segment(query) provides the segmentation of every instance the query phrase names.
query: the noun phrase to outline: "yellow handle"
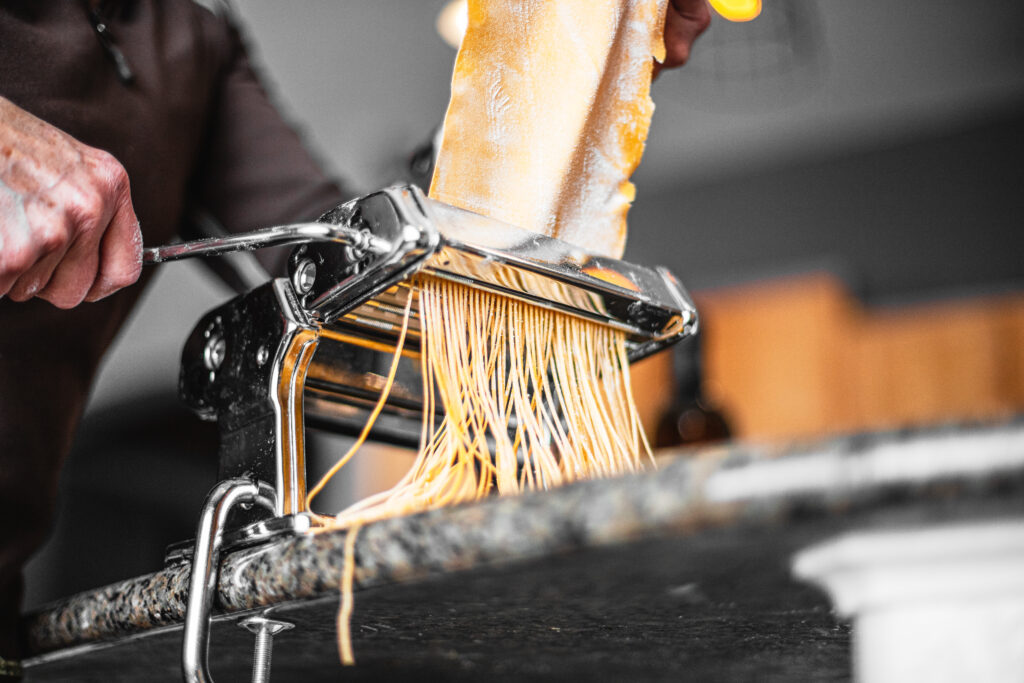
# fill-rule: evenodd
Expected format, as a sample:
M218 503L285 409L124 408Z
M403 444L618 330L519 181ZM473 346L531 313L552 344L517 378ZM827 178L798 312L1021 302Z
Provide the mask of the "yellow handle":
M762 5L761 0L710 0L710 4L721 16L730 21L739 22L749 21L755 18L760 14Z

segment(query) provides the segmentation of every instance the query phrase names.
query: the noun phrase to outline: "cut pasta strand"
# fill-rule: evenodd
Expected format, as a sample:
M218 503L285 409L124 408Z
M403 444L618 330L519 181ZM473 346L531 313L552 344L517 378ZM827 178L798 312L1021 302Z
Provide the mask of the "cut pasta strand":
M396 345L395 351L383 389L360 434L344 456L335 463L307 495L306 500L306 509L311 509L313 500L340 469L352 458L368 437L377 418L384 408L396 375L409 325L411 308L414 296L410 290L408 294L404 310L402 327Z
M350 506L331 521L332 527L344 527L478 499L494 491L503 495L553 487L580 479L614 475L637 469L650 453L630 391L624 334L589 321L422 273L415 278L422 334L421 367L424 403L419 451L408 473L393 487ZM312 491L310 498L320 491L328 478L349 461L365 438L384 403L383 395L356 444ZM439 402L443 417L438 421L435 401ZM386 387L391 385L395 368L393 363Z
M355 570L354 553L355 542L360 528L359 526L351 526L346 535L344 546L344 560L342 580L342 598L337 620L337 625L340 659L342 664L346 666L354 665L355 661L351 641L351 617L354 605L353 587Z

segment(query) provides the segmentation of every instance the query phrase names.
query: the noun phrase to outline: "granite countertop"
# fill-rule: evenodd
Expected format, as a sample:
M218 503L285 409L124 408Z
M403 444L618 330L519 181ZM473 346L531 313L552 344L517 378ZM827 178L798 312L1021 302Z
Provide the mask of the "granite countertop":
M733 445L665 456L657 470L511 498L501 498L369 524L360 531L356 543L354 643L358 666L346 672L354 678L429 674L449 679L556 678L583 672L597 678L672 679L684 672L784 680L807 678L843 680L849 676L849 628L833 618L824 595L791 579L788 563L794 551L845 530L1024 516L1024 418L1001 423L865 435L782 448ZM314 680L337 677L334 629L346 531L331 531L293 537L227 555L221 565L211 659L214 674L247 676L252 638L232 623L245 615L268 610L298 626L278 637L274 674ZM26 680L135 680L127 660L136 659L151 674L175 672L188 582L189 566L175 563L151 574L67 598L25 617L31 651Z

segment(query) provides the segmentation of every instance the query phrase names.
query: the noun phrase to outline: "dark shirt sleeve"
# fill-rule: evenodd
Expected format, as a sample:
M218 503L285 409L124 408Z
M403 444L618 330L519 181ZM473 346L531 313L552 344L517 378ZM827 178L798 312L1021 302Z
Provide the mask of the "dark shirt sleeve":
M212 101L204 146L192 183L194 202L198 208L208 212L230 232L241 232L277 224L314 219L328 209L354 196L326 175L304 144L297 132L285 121L266 90L251 62L240 31L228 19L224 19L230 38L228 59Z

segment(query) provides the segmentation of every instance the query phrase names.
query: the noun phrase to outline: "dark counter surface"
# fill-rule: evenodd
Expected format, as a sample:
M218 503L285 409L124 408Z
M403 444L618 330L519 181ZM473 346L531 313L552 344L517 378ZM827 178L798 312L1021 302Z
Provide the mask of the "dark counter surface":
M710 449L665 459L658 470L512 498L502 498L366 525L357 537L355 611L352 623L357 667L338 670L334 626L346 531L294 537L227 556L221 566L218 593L219 616L212 632L211 669L228 680L248 678L253 637L233 623L245 615L271 607L277 617L297 624L275 640L275 680L323 680L418 676L449 679L562 678L676 680L682 675L733 680L846 680L849 676L849 627L833 618L825 595L790 578L789 564L793 552L846 530L1024 516L1024 419L1005 423L867 435L784 449L741 447ZM176 676L189 568L182 564L54 603L26 618L31 646L27 680L173 680Z

